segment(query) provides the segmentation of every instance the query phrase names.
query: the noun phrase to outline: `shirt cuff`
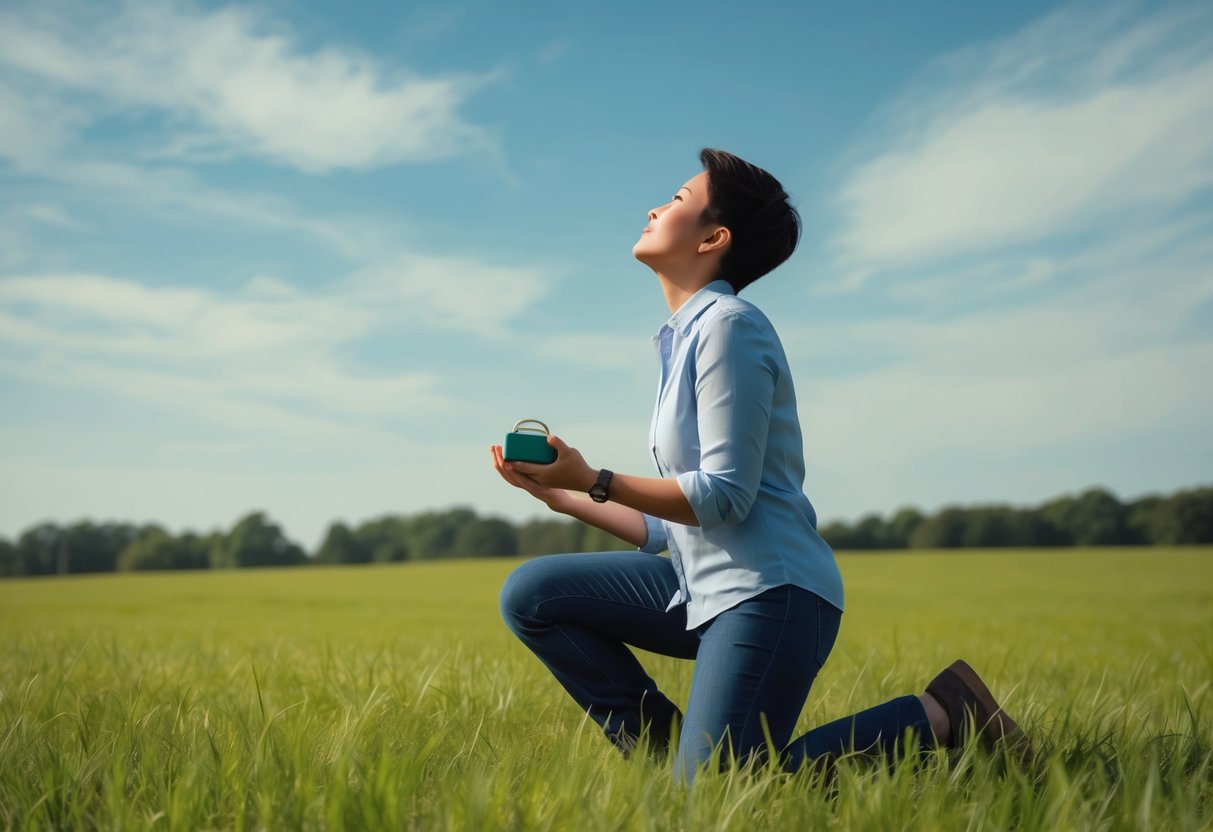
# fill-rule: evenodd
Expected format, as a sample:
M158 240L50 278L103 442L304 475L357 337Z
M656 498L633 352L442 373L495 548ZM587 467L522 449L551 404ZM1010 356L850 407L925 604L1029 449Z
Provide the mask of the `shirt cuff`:
M712 481L711 477L700 469L677 475L677 480L702 530L708 530L724 525L740 522L745 518L729 500L724 489Z
M644 519L647 532L647 537L644 545L639 547L639 551L657 555L668 548L668 541L664 523L661 519L645 514Z

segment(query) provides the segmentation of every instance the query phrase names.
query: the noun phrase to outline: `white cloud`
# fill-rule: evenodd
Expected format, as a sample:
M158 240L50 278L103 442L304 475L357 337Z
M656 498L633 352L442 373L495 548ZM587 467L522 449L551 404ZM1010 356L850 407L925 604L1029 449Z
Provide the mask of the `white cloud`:
M407 229L379 218L334 219L305 214L291 201L272 193L210 186L189 169L168 165L134 165L125 162L84 158L69 151L55 157L41 151L36 155L13 160L19 169L50 184L61 183L86 196L119 199L132 204L157 221L195 225L200 217L235 223L237 227L296 232L310 242L320 243L349 259L363 262L391 256L400 249L400 238L407 235ZM0 130L0 155L4 154L4 133ZM0 124L5 114L0 110Z
M1213 182L1213 15L1207 5L1158 11L1130 5L1071 4L1003 40L938 60L869 127L841 180L842 228L834 238L836 278L821 293L854 292L867 311L806 329L782 328L799 379L812 493L827 517L914 502L930 509L948 501L1024 499L1028 502L1099 482L1136 493L1146 482L1172 488L1213 461L1206 425L1213 416L1213 388L1203 381L1213 363L1213 337L1205 317L1213 300L1213 216L1198 201ZM846 298L822 299L846 307Z
M506 336L504 324L546 294L547 288L557 277L555 270L542 267L515 267L494 265L470 258L401 252L359 272L348 282L352 295L369 304L385 303L410 312L415 322L424 321L427 326L466 331L484 337L501 338Z
M1185 222L1182 234L1159 235L1154 229L1073 256L1050 258L1044 268L1062 287L1046 302L997 303L965 314L818 324L810 329L784 327L782 331L797 378L812 480L826 499L827 517L840 514L839 503L869 510L899 501L933 505L948 499L1006 499L1016 493L1007 471L1020 459L1034 460L1021 496L1030 500L1100 481L1106 474L1087 458L1077 470L1046 470L1050 459L1082 458L1084 448L1115 447L1121 458L1140 450L1141 456L1211 460L1213 449L1206 427L1213 414L1213 387L1205 381L1213 364L1213 334L1198 316L1213 304L1213 242L1208 215ZM831 364L871 353L881 357L873 367L837 377ZM1108 465L1130 490L1142 487L1123 466Z
M0 372L41 384L82 387L240 428L305 436L340 430L346 416L397 423L442 411L452 404L424 355L388 375L350 357L362 340L403 331L439 342L444 333L503 340L510 318L546 293L556 275L552 267L502 265L467 255L443 256L400 241L416 236L391 220L311 216L280 195L212 186L188 168L116 156L85 130L115 116L139 116L141 136L158 127L173 153L243 153L312 171L432 159L484 146L484 135L458 117L457 108L487 77L422 78L347 48L305 48L294 34L245 7L203 11L190 4L125 4L102 11L81 2L0 10L0 152L17 171L48 184L65 183L87 197L128 198L159 222L176 220L196 230L199 216L235 221L241 229L286 230L336 251L352 262L354 271L307 292L276 276L257 276L235 292L166 285L56 269L54 258L33 256L33 223L80 230L72 214L45 201L11 207L0 237L8 241L0 263L26 273L0 278ZM171 273L158 276L168 285L180 278Z
M33 7L0 13L0 65L7 67L9 91L0 90L0 111L16 125L57 125L61 136L88 116L95 119L123 110L157 113L165 117L167 136L157 152L192 157L248 155L314 172L438 159L492 146L487 133L463 119L458 111L470 95L493 79L491 75L452 74L442 77L423 77L348 48L305 49L292 32L269 22L252 9L231 7L205 11L183 4L126 4L112 14L81 4L47 8ZM18 128L0 146L7 156L37 157L39 133ZM13 85L49 88L82 100L61 99L31 114L32 96L14 100Z
M539 50L536 55L536 61L541 64L552 64L562 59L569 51L571 47L571 43L566 40L555 40L544 44Z
M66 96L41 95L7 86L0 75L0 158L7 158L17 172L40 179L48 189L59 182L78 194L130 201L156 220L195 224L200 216L229 221L244 227L298 232L351 258L363 259L369 250L373 256L398 248L403 229L361 218L356 221L343 222L303 215L295 205L277 194L210 185L189 168L163 163L132 163L126 159L103 158L97 146L76 140L76 133L89 122L84 109ZM0 227L0 234L16 235L11 219L34 219L68 228L60 220L76 221L60 207L40 204L29 207L19 204L8 211L8 227ZM16 240L0 251L0 263L19 264L27 258L15 256ZM83 224L77 223L73 230L83 230Z
M650 338L640 335L617 335L605 333L566 332L547 335L537 333L528 343L537 357L557 362L563 361L584 369L622 370L642 373L646 380L653 376L657 365L657 355Z
M63 229L75 231L84 231L91 230L91 226L77 219L60 206L47 203L35 203L23 207L17 212L40 223Z
M88 122L83 113L52 97L21 92L4 83L0 76L0 157L15 161L22 168L43 167L68 143L75 132ZM3 18L0 14L0 37L3 37Z
M528 270L488 266L468 259L429 257L402 261L398 281L369 282L360 276L335 283L318 292L305 293L274 277L257 277L229 295L197 288L144 286L136 282L91 274L57 274L0 278L0 344L7 345L0 372L40 383L89 388L246 429L313 435L342 429L348 415L375 420L419 419L454 405L423 354L411 366L393 374L372 374L342 358L348 346L373 335L399 330L429 334L447 327L479 336L502 336L502 324L528 300L543 291L542 282Z
M857 288L876 270L900 267L919 261L1049 238L1065 232L1124 221L1124 213L1174 204L1213 183L1213 69L1206 26L1193 26L1193 15L1208 23L1208 10L1173 11L1128 21L1117 10L1071 6L1049 16L1001 45L944 60L926 82L913 88L895 104L863 161L850 168L840 189L846 224L837 239L843 271L850 271L841 288Z

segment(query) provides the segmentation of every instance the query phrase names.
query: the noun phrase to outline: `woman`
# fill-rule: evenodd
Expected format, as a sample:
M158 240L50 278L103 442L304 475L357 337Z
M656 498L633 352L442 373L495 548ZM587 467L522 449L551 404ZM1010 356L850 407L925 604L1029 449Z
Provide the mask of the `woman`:
M660 382L649 442L660 477L629 476L591 468L579 452L555 436L548 438L558 457L549 465L503 461L501 446L491 446L495 467L507 483L525 490L553 510L594 525L638 546L640 551L547 556L524 563L508 577L501 594L501 610L507 623L625 754L642 740L659 752L678 736L675 774L689 781L716 748L742 759L765 752L769 740L788 768L850 750L893 751L909 729L920 747L961 744L974 728L988 741L1020 733L969 666L959 661L940 674L921 696L906 695L789 740L812 683L835 642L843 607L842 583L832 552L816 531L816 515L803 490L803 448L791 376L780 341L766 316L736 293L787 260L799 240L800 220L779 182L767 172L723 151L706 149L699 154L704 170L689 180L664 205L653 209L632 254L655 272L672 315L653 339L660 359ZM696 661L685 715L659 690L627 646ZM654 557L668 547L670 559Z

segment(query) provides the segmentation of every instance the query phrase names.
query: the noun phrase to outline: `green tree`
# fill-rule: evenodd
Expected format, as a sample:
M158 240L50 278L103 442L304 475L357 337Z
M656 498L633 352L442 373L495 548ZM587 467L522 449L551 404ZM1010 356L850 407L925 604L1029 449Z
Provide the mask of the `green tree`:
M851 525L843 521L834 521L818 529L819 533L833 549L843 551L907 548L910 534L923 520L922 514L913 508L902 508L889 522L877 513L867 514Z
M636 546L603 530L575 521L582 528L581 535L581 551L589 552L610 551L627 551L636 550Z
M338 521L331 524L324 540L316 554L315 561L319 563L367 563L370 559L371 549L363 544L353 531L343 523Z
M7 540L0 538L0 576L9 576L17 574L17 549L15 545Z
M409 540L410 532L408 519L395 516L385 516L365 523L353 532L358 546L357 556L366 559L358 562L369 562L384 563L406 561L413 555Z
M534 519L521 526L517 532L517 549L522 554L532 556L556 553L581 551L579 531L574 523L550 519Z
M1126 509L1116 497L1106 490L1094 487L1082 493L1070 506L1068 531L1075 545L1114 545L1128 542L1129 536L1126 531Z
M14 574L21 575L42 575L68 571L68 550L65 530L53 523L44 522L27 529L18 538L16 545L16 566Z
M862 516L857 523L854 530L858 540L856 548L869 549L880 549L893 548L895 544L888 526L880 515L874 513Z
M1162 497L1154 494L1137 499L1126 507L1126 532L1129 542L1140 545L1150 545L1160 543L1156 538L1158 532L1158 516L1159 508L1164 501Z
M1011 542L1007 545L1024 546L1061 546L1068 545L1069 538L1067 534L1059 529L1034 508L1012 510L1009 518L1011 525Z
M919 525L924 521L925 517L918 509L911 507L904 507L897 511L889 523L887 533L889 545L896 548L907 548L912 534Z
M138 537L123 549L117 560L117 569L124 571L177 569L200 569L209 567L209 552L212 541L191 532L176 537L159 526L152 525L144 528Z
M456 532L452 545L452 554L463 556L515 556L518 552L517 532L514 526L507 521L499 518L473 518L460 526Z
M1179 492L1161 501L1155 506L1151 520L1154 542L1161 544L1193 544L1213 542L1213 488L1199 488Z
M1052 528L1056 529L1059 540L1058 545L1073 545L1073 539L1072 529L1073 523L1072 516L1074 512L1075 499L1067 495L1050 500L1038 508L1038 513Z
M117 563L117 568L122 571L175 569L179 567L180 556L178 552L182 547L178 540L161 527L152 525L146 528L140 536L133 541L120 553Z
M114 570L121 552L141 534L141 529L133 524L123 523L104 523L99 525L88 521L81 521L66 529L67 571L75 573L86 572L105 572Z
M458 554L455 550L455 540L459 530L463 525L477 519L474 511L465 507L457 507L443 512L427 512L413 517L405 524L408 535L408 547L415 557L422 559L442 558Z
M212 553L212 565L218 568L297 565L306 562L306 556L299 546L287 539L280 526L269 520L263 512L257 510L239 521L228 534L219 539Z
M211 554L219 544L223 537L220 532L213 532L206 534L199 534L192 532L187 532L178 538L182 546L180 568L191 569L206 569L211 567Z
M818 533L835 552L860 548L854 544L858 539L853 528L847 522L838 520L831 522L818 528Z
M963 546L968 520L968 512L963 508L951 506L924 520L911 535L910 544L912 548L957 548Z
M988 547L1008 545L1011 530L1008 516L1011 511L1003 507L990 506L966 509L966 520L960 538L960 546L965 547Z

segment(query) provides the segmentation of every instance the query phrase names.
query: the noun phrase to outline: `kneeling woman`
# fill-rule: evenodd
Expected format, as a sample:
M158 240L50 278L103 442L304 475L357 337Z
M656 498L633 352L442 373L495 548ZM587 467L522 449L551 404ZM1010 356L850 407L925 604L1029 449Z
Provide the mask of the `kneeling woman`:
M987 741L1020 733L970 667L960 660L936 677L924 694L903 696L790 739L811 685L835 643L843 607L843 587L833 553L817 532L815 511L803 491L803 448L792 379L782 346L768 318L736 293L786 261L799 241L800 221L780 183L766 171L723 151L706 149L700 155L704 170L683 184L667 203L653 209L632 254L655 272L672 315L655 335L661 378L649 440L660 477L629 476L591 468L577 450L551 436L558 458L549 465L503 461L501 445L490 449L499 474L554 509L634 543L641 551L554 555L527 561L509 576L500 596L506 622L625 753L643 738L659 751L677 733L676 775L689 781L717 747L741 760L767 749L767 734L789 767L852 750L892 751L910 728L921 748L962 742L973 725ZM696 661L685 714L659 689L627 646ZM668 547L669 559L654 556Z

